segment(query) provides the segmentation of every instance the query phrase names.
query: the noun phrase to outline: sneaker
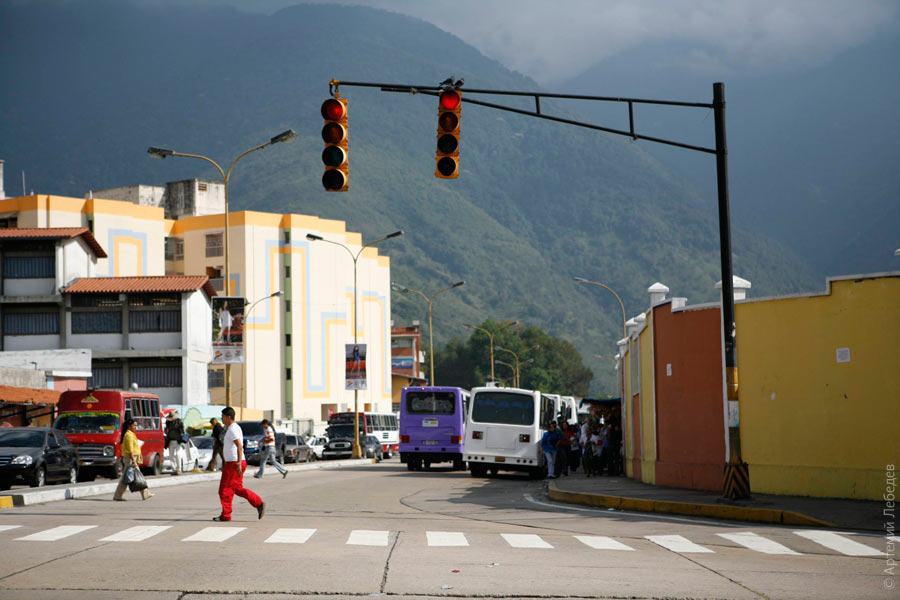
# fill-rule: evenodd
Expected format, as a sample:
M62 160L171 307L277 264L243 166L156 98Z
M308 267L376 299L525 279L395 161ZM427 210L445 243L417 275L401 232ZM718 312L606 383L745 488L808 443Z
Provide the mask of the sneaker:
M265 513L265 502L262 502L258 508L257 507L258 513L258 519L262 519Z
M227 518L220 515L212 518L213 521L221 522L225 522L232 521L230 517Z
M282 473L283 479L286 478L286 477L288 473L289 472L285 471Z

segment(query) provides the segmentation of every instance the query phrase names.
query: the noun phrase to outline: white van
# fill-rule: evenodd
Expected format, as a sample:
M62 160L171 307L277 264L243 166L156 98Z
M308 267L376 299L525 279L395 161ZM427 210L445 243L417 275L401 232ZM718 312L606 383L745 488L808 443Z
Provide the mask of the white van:
M527 472L532 478L543 478L546 473L545 459L540 447L540 440L549 423L554 417L554 402L537 391L513 388L484 387L471 389L471 398L467 415L464 448L464 456L473 477L495 474L500 470Z

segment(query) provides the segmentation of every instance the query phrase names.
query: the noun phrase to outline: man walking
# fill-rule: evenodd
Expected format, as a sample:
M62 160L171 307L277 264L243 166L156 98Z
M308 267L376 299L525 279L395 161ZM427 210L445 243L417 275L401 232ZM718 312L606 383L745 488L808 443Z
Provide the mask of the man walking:
M213 444L212 457L206 470L209 471L215 471L217 458L221 458L224 467L223 442L223 438L225 430L215 417L210 419L210 423L213 427L211 436L213 440Z
M265 503L256 493L243 487L243 474L246 468L246 463L243 452L243 434L240 426L235 423L235 413L233 407L227 407L222 410L222 419L226 429L224 439L224 461L219 489L219 495L222 507L221 515L213 518L214 521L231 521L232 503L235 494L247 500L258 512L258 519L263 518L265 510Z
M174 409L167 416L165 430L169 459L176 475L181 475L181 466L178 454L185 433L183 423L179 416L178 410Z
M550 421L549 428L543 435L541 441L541 447L545 455L548 472L548 479L556 479L555 470L556 450L560 440L560 435L556 428L556 421Z
M266 418L261 423L264 433L260 457L260 467L254 477L259 479L263 476L266 464L271 460L275 469L281 473L283 478L287 476L287 471L277 460L275 456L275 431Z

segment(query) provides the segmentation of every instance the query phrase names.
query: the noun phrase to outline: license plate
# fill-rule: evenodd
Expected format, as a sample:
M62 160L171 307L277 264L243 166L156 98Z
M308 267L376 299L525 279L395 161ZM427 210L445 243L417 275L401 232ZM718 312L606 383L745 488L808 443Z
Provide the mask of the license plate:
M425 427L437 427L438 425L438 420L436 419L423 419L422 422L422 426Z
M424 445L437 445L438 442L435 440L426 440L424 443Z
M505 462L505 457L495 457L495 462Z

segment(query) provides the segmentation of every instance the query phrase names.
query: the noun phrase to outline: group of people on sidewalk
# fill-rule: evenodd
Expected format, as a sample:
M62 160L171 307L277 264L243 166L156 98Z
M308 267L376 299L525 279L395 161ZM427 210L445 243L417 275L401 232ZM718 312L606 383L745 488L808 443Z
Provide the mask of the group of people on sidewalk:
M551 422L541 440L541 448L545 456L548 474L546 478L550 479L576 472L580 463L586 475L603 475L604 469L609 476L619 475L622 471L621 450L621 426L617 420L607 419L603 423L598 419L593 417L586 420L580 427L561 420L558 426L556 421Z

